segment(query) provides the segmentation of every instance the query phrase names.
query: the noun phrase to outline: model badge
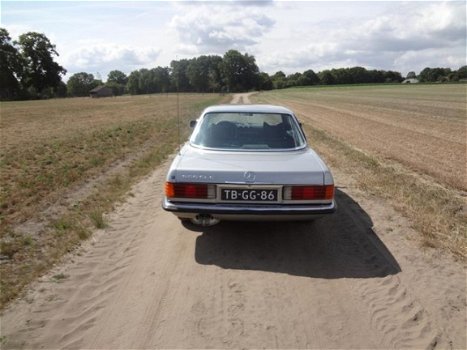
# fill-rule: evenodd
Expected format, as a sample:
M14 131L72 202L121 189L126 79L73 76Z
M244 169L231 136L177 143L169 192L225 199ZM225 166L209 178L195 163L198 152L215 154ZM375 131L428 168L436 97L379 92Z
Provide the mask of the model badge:
M244 178L246 182L254 182L256 178L256 174L254 172L248 171L244 173Z
M213 180L213 176L209 175L205 175L189 174L182 174L181 177L182 179L187 180L197 180L202 181Z

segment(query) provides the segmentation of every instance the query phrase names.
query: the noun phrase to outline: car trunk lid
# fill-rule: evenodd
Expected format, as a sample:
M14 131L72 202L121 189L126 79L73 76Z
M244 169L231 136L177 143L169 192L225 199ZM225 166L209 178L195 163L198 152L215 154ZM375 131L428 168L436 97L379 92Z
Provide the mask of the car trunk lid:
M182 150L177 163L170 176L171 180L177 182L200 182L246 184L305 184L322 185L324 181L324 171L322 162L313 150L307 149L295 151L269 152L250 152L216 151L201 149L187 145Z

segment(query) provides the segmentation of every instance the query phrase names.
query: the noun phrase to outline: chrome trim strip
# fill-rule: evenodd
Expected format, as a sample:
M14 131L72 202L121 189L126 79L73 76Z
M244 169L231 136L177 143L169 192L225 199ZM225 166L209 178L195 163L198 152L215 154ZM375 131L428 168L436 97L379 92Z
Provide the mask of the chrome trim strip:
M232 214L261 215L275 215L279 214L292 215L315 215L333 213L337 207L335 200L328 204L310 205L282 205L278 204L262 205L239 205L241 204L234 205L226 203L218 204L190 203L170 202L165 196L162 203L162 208L167 211L175 212L204 214Z

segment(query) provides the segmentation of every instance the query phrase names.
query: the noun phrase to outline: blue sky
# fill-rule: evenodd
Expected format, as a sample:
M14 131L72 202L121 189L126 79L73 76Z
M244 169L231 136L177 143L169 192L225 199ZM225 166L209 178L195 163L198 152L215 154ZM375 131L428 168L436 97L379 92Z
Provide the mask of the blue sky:
M398 70L405 74L411 70L418 72L426 66L439 66L456 68L466 64L466 5L464 1L406 1L341 2L295 1L190 1L145 1L141 2L107 1L1 1L1 26L7 29L13 39L28 31L42 32L55 44L60 55L57 59L68 71L68 75L83 71L105 78L109 70L118 69L128 73L135 69L169 65L171 60L209 54L221 55L229 49L234 49L254 55L261 70L271 74L279 70L289 73L311 69L317 71L328 68L359 65L369 68Z

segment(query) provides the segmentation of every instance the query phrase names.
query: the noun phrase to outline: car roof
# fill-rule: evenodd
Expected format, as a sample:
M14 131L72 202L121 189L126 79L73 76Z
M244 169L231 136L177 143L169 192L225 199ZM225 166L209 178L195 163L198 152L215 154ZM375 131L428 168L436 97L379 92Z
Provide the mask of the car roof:
M247 104L243 105L229 104L227 105L218 105L207 107L203 112L203 114L208 113L215 113L213 112L222 113L234 112L253 113L267 113L290 114L294 115L292 111L282 106L263 104Z

